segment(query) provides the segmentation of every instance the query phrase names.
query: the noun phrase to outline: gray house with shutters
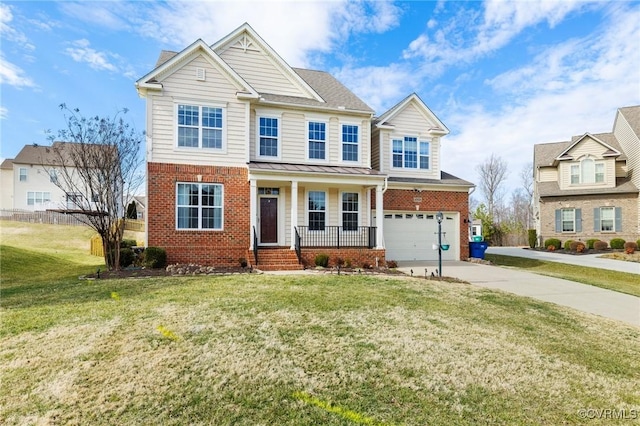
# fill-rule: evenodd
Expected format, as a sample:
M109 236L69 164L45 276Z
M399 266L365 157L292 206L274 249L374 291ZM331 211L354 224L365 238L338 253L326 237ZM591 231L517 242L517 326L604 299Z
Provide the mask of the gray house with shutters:
M640 236L640 106L618 108L611 133L586 133L563 142L540 144L534 146L534 198L536 213L536 227L541 240L556 238L562 240L585 240L595 238L608 242L614 238L621 238L627 241L636 241Z

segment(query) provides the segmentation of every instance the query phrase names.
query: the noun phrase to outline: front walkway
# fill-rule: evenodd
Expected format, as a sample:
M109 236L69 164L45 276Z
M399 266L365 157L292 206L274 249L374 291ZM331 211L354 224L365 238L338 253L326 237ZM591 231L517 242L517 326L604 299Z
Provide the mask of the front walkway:
M640 326L640 298L625 294L571 281L539 275L515 269L464 262L445 261L442 267L443 276L458 278L477 286L500 290L549 302L620 321L636 326ZM412 268L415 276L423 276L426 267L429 275L437 269L437 262L399 262L399 269L409 275Z

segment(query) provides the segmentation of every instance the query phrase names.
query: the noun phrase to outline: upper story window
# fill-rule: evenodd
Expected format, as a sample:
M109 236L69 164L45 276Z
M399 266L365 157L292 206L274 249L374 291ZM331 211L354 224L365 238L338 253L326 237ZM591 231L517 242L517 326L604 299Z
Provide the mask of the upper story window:
M605 179L605 162L597 161L591 158L585 158L577 164L572 164L570 170L571 180L571 184L583 184L604 183Z
M50 182L57 184L58 182L58 177L57 170L53 169L52 168L49 172Z
M279 118L263 117L259 117L259 156L270 157L279 157Z
M222 149L223 145L223 107L217 107L180 104L177 107L177 146L182 147L202 148L211 149Z
M346 192L342 194L342 222L343 230L348 231L354 231L358 230L358 214L359 210L358 193Z
M326 218L326 192L322 191L309 191L308 196L308 222L309 230L324 231Z
M343 124L342 127L341 137L342 143L342 161L358 161L358 157L359 133L359 126L355 125L351 125Z
M308 158L313 159L326 160L326 123L320 122L308 122Z
M28 181L27 180L27 169L25 168L19 168L19 181L24 182Z
M221 230L223 222L223 186L219 184L178 183L176 205L177 213L176 217L177 223L177 229L194 229Z
M405 137L402 139L392 139L392 168L429 169L430 165L430 142L418 141L416 137Z

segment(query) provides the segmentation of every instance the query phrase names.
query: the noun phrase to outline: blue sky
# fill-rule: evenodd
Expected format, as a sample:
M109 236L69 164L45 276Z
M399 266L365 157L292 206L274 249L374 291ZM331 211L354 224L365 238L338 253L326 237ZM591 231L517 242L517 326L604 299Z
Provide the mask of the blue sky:
M161 49L180 51L199 37L211 45L246 21L292 66L329 71L380 114L415 91L452 132L443 141L443 170L473 182L478 182L475 166L494 153L508 162L510 171L507 189L520 187L520 170L532 160L533 144L567 140L574 134L610 132L617 107L640 104L640 2L535 1L435 2L259 1L203 2L170 0L161 2L0 2L0 117L2 158L13 158L25 144L47 144L45 130L65 127L59 104L64 102L88 115L114 115L118 109L129 108L128 118L140 131L144 130L144 100L138 97L133 83L152 69Z

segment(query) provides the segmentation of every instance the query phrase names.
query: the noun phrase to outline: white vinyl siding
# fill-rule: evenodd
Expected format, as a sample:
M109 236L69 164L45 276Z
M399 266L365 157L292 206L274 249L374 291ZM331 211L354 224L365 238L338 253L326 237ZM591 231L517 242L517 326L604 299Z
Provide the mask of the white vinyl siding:
M152 145L149 160L155 162L202 165L213 165L242 166L246 164L246 144L247 138L245 129L246 115L245 103L236 100L236 93L240 88L231 83L228 77L201 56L196 55L191 61L171 74L161 79L163 87L162 93L149 92L147 99L148 117L149 122L147 138L151 140ZM178 149L177 143L176 108L179 103L191 105L205 105L222 106L226 115L223 126L226 126L225 150L199 150L195 156L193 149ZM206 72L206 81L197 81L196 76L196 68L204 68Z
M291 81L290 79L283 75L283 70L275 66L273 61L264 53L256 50L255 45L245 50L240 48L235 45L219 54L245 81L247 81L257 92L300 97L310 97L303 92L296 82Z

